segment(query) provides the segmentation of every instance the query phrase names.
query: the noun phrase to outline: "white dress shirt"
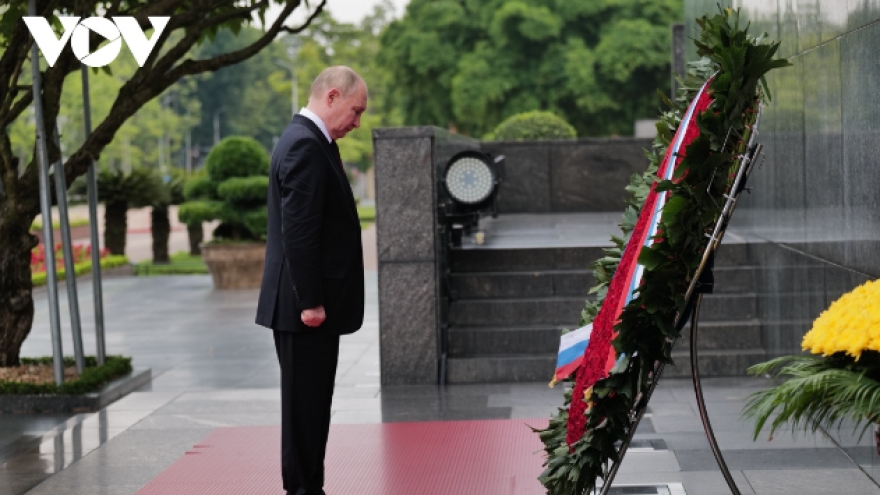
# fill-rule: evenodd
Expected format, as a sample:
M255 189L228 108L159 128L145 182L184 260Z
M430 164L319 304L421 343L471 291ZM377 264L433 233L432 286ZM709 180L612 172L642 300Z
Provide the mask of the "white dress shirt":
M330 136L328 131L324 123L320 117L316 114L304 106L299 113L303 116L313 121L322 132L328 141L329 142L333 141Z

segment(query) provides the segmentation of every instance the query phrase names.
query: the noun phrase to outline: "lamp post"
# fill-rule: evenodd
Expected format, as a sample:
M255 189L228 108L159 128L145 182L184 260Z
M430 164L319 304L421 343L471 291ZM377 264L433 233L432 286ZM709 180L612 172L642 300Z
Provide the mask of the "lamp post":
M214 145L216 146L220 140L220 124L219 115L227 110L225 106L221 106L220 108L214 111L213 116Z
M273 63L290 71L292 88L291 93L292 115L296 114L299 108L298 103L298 86L294 62L289 62L279 59L275 59Z

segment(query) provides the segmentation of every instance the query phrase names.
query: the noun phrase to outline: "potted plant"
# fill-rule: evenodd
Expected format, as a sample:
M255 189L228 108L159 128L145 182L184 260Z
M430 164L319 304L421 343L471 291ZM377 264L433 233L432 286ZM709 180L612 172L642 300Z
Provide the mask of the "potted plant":
M180 221L188 225L216 220L220 223L213 233L213 241L202 246L202 256L212 275L215 288L222 289L258 288L261 282L265 252L265 238L268 219L266 206L269 180L269 156L256 140L246 137L228 137L219 142L208 155L205 163L206 175L188 180L184 193L186 202L180 206L178 214Z
M770 435L783 426L788 424L793 432L800 429L813 434L819 428L829 429L847 422L852 424L864 434L870 426L880 425L880 308L880 280L867 282L841 297L816 319L811 330L804 337L802 347L808 354L785 356L749 368L749 374L760 376L768 375L785 381L772 388L752 394L743 414L755 421L754 438L769 423ZM880 453L880 434L875 430L876 447Z

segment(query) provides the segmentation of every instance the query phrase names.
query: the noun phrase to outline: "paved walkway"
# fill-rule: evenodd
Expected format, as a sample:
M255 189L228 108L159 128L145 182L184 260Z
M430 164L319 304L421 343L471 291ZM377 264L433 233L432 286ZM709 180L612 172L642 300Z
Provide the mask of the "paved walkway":
M188 453L197 453L204 440L228 428L278 426L280 408L278 371L270 332L253 324L257 291L214 291L208 276L118 278L105 281L108 352L133 356L135 367L152 367L154 382L94 415L0 416L0 495L72 495L158 493L144 488ZM487 428L505 419L515 432L536 418L546 418L561 402L562 388L548 389L544 383L380 387L378 314L376 272L368 272L366 323L362 331L343 338L332 420L331 443L346 436L345 426L413 422L417 433L448 424L436 421L468 420ZM750 427L738 418L746 396L768 384L760 379L705 379L711 417L721 446L742 494L880 494L880 490L868 475L878 478L880 467L870 439L842 439L843 449L825 437L777 435L773 441L751 441ZM729 493L714 463L697 416L690 381L671 379L662 382L636 437L643 447L628 453L617 484L651 484L671 487L630 493L673 493L672 488L683 488L687 494L710 495ZM349 452L350 462L374 462L373 469L393 469L402 458L386 455L404 447L374 429L373 441ZM45 296L37 295L35 326L22 351L26 356L51 354ZM87 352L93 352L90 288L86 280L80 287ZM443 480L459 479L468 463L430 469ZM450 484L447 493L482 495L488 492L478 485ZM425 441L425 457L416 449L407 457L418 463L446 444ZM486 439L473 434L461 440L458 452L486 445ZM523 483L500 493L541 494L540 485ZM536 447L523 453L538 472L541 459ZM328 475L346 478L348 471L341 467ZM327 492L336 495L360 492L347 490ZM62 314L66 335L69 320ZM277 494L281 491L244 491ZM64 349L73 349L68 338Z

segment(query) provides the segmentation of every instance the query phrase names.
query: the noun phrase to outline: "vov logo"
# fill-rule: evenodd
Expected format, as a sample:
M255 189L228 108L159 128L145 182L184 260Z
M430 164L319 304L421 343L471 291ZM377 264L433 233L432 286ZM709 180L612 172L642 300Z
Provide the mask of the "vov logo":
M49 66L54 66L66 44L70 41L74 55L84 64L91 67L103 67L115 60L120 52L123 39L128 46L139 66L143 67L171 17L148 17L154 29L153 35L149 40L134 17L112 17L112 20L100 17L89 17L80 21L81 17L57 17L65 30L59 40L47 19L40 17L22 17ZM93 53L90 52L89 39L91 31L111 41Z

